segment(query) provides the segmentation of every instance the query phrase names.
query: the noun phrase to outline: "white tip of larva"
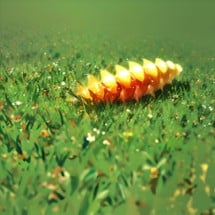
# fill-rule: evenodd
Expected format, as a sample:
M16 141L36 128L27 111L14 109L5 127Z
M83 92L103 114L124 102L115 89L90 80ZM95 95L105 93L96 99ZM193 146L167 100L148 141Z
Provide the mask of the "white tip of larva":
M173 70L175 70L175 64L171 61L167 61L166 63L168 67L168 69Z
M175 64L176 70L178 75L179 74L181 73L183 69L181 65L179 64Z

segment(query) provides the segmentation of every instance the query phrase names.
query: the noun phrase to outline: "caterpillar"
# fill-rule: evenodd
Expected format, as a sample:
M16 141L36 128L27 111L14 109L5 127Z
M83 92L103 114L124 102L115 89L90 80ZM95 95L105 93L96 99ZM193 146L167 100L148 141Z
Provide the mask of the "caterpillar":
M153 95L157 90L162 89L166 85L172 82L173 79L182 72L182 67L180 64L176 64L169 60L165 61L159 58L156 58L154 64L151 60L143 59L143 65L133 61L128 61L128 69L120 65L115 65L115 75L105 69L101 69L100 72L101 79L99 80L94 76L89 74L87 77L89 85L85 86L79 82L77 85L76 95L84 99L85 101L98 103L102 102L106 103L109 102L120 101L124 102L133 99L137 101L145 95Z

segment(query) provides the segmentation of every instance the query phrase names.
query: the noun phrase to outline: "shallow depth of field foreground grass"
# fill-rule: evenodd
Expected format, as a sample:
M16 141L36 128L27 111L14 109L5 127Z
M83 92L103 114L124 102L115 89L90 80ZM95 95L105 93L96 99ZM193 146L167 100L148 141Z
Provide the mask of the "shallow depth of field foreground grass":
M215 35L211 26L212 15L206 11L203 18L197 18L197 13L204 10L203 4L194 4L191 17L185 4L173 13L170 2L165 5L149 3L137 6L129 4L124 9L119 1L116 7L109 4L105 6L94 4L72 5L68 0L52 4L48 0L44 6L24 4L13 5L10 1L1 0L1 9L0 48L0 214L21 214L25 215L40 214L72 214L76 215L113 214L139 215L146 214L201 214L207 215L215 213L215 114L215 66L214 49L210 45ZM76 100L73 94L77 81L84 82L88 73L97 75L100 68L110 68L119 63L126 66L129 59L142 63L142 57L152 60L158 57L179 63L184 67L181 75L162 91L157 92L155 97L145 96L138 102L132 101L125 103L103 104L91 106ZM143 9L146 13L127 18L123 15ZM111 11L113 15L100 20L106 9ZM173 21L163 15L163 9L168 9ZM203 31L196 35L197 27L193 26L194 20L198 20L198 28ZM155 29L150 25L157 24L162 27ZM85 17L94 14L90 21ZM157 19L153 13L155 8Z

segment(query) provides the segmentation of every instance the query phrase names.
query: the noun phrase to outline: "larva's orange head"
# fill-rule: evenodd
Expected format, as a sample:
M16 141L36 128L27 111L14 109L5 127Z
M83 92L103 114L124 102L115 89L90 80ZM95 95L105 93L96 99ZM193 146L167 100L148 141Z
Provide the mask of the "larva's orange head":
M77 86L76 94L81 97L87 100L92 100L92 96L91 98L90 93L88 89L88 88L78 83Z
M117 65L115 66L116 74L116 79L119 84L127 88L130 87L131 83L131 75L129 71L125 68L119 65Z
M92 75L88 75L88 88L97 98L102 100L104 96L104 91L103 87L101 83L96 77Z

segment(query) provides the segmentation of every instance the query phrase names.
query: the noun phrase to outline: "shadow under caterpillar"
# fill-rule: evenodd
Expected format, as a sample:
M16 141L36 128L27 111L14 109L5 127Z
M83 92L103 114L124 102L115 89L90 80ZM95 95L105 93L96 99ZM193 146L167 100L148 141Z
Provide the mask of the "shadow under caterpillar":
M101 81L92 75L88 75L88 85L86 86L78 82L77 86L76 95L84 99L85 101L98 103L102 102L106 103L107 102L121 101L123 102L134 99L134 100L139 101L139 99L145 95L154 95L156 91L163 88L166 85L172 82L173 79L182 72L182 67L180 64L176 64L171 61L165 61L159 58L156 58L154 63L146 59L143 59L143 63L142 65L133 61L128 61L128 69L120 65L115 65L115 74L110 73L109 71L104 69L100 70Z

